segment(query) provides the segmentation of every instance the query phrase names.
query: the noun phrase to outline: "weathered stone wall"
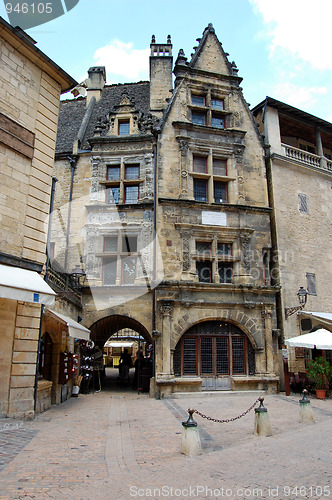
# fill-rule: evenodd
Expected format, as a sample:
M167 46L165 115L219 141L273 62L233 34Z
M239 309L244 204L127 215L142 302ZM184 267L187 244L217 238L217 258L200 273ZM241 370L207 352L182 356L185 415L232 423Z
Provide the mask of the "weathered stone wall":
M329 312L332 306L331 301L330 285L332 277L331 213L332 209L331 190L331 175L318 172L319 171L289 163L274 162L273 169L273 184L275 203L276 208L275 212L278 242L281 282L283 293L283 307L297 306L297 299L296 294L300 286L307 288L306 273L315 273L316 281L317 295L308 295L306 310L313 311ZM284 321L285 339L298 335L299 331L298 318L294 315ZM309 214L299 212L299 194L307 194Z
M2 55L0 63L1 78L0 83L0 112L34 135L33 158L16 152L11 148L1 146L0 154L2 167L0 181L2 195L0 201L0 212L8 237L3 243L1 251L41 263L45 262L45 250L48 212L59 103L60 86L28 59L19 53L9 44L1 39L1 49Z

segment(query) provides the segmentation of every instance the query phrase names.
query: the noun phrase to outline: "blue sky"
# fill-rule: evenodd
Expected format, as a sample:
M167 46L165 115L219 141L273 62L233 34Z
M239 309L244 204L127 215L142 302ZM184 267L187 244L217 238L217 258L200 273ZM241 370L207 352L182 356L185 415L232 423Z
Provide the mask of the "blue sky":
M207 24L212 23L225 51L229 53L229 59L237 64L246 100L254 107L268 95L332 122L332 64L330 35L332 14L332 0L241 0L173 0L154 2L150 0L80 0L77 6L63 16L41 26L28 30L28 34L36 40L39 48L79 82L85 80L89 66L106 65L108 83L121 83L148 79L149 49L152 33L156 36L156 42L165 42L168 34L172 37L174 61L181 47L188 58ZM0 5L0 15L8 20L4 6Z

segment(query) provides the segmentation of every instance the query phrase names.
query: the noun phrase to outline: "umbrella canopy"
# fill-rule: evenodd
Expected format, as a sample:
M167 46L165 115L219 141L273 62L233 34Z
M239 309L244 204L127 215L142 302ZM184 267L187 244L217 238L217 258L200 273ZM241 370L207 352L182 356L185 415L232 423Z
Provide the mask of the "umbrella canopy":
M320 349L328 350L332 350L332 332L325 329L320 329L313 332L292 338L285 341L288 346L293 347L303 347L311 349L315 348Z

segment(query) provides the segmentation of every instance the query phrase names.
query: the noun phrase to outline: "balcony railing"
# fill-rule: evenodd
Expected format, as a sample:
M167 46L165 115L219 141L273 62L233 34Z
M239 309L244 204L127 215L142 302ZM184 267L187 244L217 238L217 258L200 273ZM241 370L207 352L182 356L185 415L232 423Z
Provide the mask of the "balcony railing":
M332 161L324 157L319 156L305 151L286 144L281 144L282 148L284 152L284 156L308 165L327 171L332 172Z

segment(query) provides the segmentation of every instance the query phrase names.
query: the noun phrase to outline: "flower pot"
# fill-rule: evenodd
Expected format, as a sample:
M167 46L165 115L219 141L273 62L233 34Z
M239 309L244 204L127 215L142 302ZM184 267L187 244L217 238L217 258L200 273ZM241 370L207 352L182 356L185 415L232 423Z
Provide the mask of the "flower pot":
M325 399L326 397L326 389L316 389L316 398L319 399Z

